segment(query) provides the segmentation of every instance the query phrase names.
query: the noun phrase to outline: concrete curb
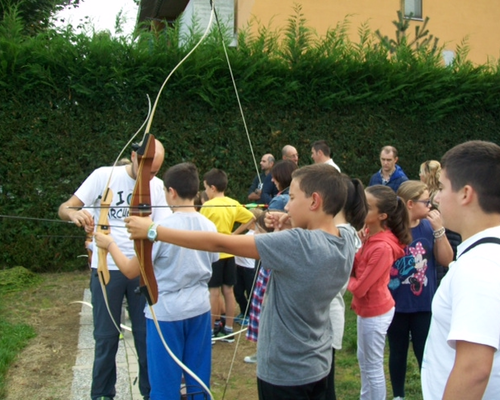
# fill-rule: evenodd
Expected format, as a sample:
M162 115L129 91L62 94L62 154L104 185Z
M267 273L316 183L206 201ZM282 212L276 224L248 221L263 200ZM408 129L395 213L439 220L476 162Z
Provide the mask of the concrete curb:
M86 400L90 399L90 392L94 351L93 328L92 309L86 305L82 304L77 358L73 370L73 379L71 395L71 400ZM142 400L136 379L138 371L138 366L132 334L129 330L123 330L124 339L120 343L116 359L117 369L117 374L116 393L115 400ZM91 296L89 288L84 290L83 302L91 303ZM128 315L123 308L122 317L122 324L130 326Z

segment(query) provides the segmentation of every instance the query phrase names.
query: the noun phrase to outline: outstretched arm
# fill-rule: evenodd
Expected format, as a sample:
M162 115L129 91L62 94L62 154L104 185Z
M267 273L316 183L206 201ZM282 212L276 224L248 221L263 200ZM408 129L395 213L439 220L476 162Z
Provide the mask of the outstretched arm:
M127 278L132 279L137 277L140 273L140 266L137 257L130 259L124 255L117 244L116 244L111 235L108 235L100 233L95 233L94 235L96 244L99 248L106 249L110 253L119 269Z
M242 257L258 259L260 258L253 235L228 235L212 232L197 231L179 230L158 226L157 231L157 240L188 248L198 250L213 252L222 252L231 254ZM150 217L134 217L125 218L127 230L131 234L130 239L146 239L148 230L152 223Z

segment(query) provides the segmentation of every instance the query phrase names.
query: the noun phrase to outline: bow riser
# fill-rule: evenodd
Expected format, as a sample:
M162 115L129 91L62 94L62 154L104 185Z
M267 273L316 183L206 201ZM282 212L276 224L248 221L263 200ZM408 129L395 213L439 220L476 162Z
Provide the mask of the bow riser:
M150 183L152 165L155 153L155 140L154 136L150 134L146 134L143 139L139 148L136 153L137 157L138 167L136 183L132 197L131 208L131 216L138 216L143 217L151 215L151 206ZM152 305L156 303L158 299L158 288L154 272L152 261L152 243L146 238L141 240L134 240L134 246L139 263L141 272L140 287L141 292L145 294L148 304Z

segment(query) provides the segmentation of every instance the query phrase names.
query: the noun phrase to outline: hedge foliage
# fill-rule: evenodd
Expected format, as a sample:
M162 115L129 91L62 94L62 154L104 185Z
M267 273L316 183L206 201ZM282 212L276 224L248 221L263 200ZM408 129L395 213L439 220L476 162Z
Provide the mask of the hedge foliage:
M301 165L309 164L310 143L322 138L331 144L334 160L346 172L366 182L379 167L378 156L381 145L392 144L400 150L400 164L410 177L417 178L419 165L425 159L437 159L454 144L471 139L480 139L500 142L500 73L497 65L473 66L460 50L453 66L443 67L438 52L422 47L416 49L404 44L393 53L384 47L366 25L359 28L359 42L351 42L346 33L348 20L322 37L316 36L297 7L282 31L260 26L256 35L249 29L239 35L238 46L228 51L257 160L268 150L278 158L282 146L289 143L298 147ZM143 33L134 38L115 38L106 33L76 34L71 27L64 30L50 30L33 37L24 36L21 19L13 11L0 24L0 137L3 149L0 161L0 207L2 215L57 219L57 207L70 196L94 168L112 163L123 146L142 123L147 113L146 93L153 97L166 76L199 39L198 33L180 39L177 27L159 34ZM256 173L218 32L214 30L193 55L185 61L172 77L160 99L152 130L166 147L166 167L182 161L194 161L202 174L213 166L227 170L230 180L229 195L245 202L247 189ZM22 265L34 271L70 270L86 264L75 255L83 253L83 239L68 237L84 234L75 227L64 223L4 219L0 220L0 266Z

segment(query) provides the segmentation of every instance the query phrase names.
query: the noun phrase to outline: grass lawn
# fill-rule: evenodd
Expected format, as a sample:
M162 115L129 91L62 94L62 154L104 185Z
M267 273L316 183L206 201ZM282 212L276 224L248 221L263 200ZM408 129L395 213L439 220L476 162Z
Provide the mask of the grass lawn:
M54 301L50 299L44 291L40 291L37 297L32 293L35 304L29 307L23 307L22 302L27 300L30 292L37 293L33 288L40 286L40 282L44 282L46 278L30 273L26 269L13 269L0 271L0 399L5 398L6 393L5 380L6 374L12 362L21 351L36 334L34 328L22 322L29 319L28 313L33 313L41 308L49 308L54 307ZM339 400L354 400L359 398L360 384L359 369L356 354L356 316L353 311L349 309L352 297L348 291L345 296L346 306L346 320L343 344L343 349L336 353L336 384L337 396ZM238 388L248 387L245 398L254 398L255 388L255 373L253 367L241 362L240 370L233 372L230 383ZM410 353L406 384L406 399L411 400L421 400L420 376L414 355ZM229 351L223 366L218 369L225 372L220 377L216 372L218 367L214 367L212 379L215 381L224 381L223 375L227 374L227 360L232 357L234 348L219 346L216 353L225 350ZM83 286L87 283L88 277L83 274L76 276L69 274L61 274L60 282L56 285L67 285L67 280L80 280ZM388 345L386 345L386 363L387 398L392 400L392 389L390 383L388 369ZM218 385L213 386L215 397L219 398ZM232 400L237 397L233 392L227 399ZM249 354L241 353L240 358ZM253 394L248 397L249 392Z
M27 324L10 322L11 316L6 310L4 306L8 300L7 296L20 291L22 288L29 287L39 282L39 278L25 269L19 267L8 270L0 271L0 399L4 398L6 393L5 378L6 374L11 363L19 352L27 345L30 339L36 336L35 330Z

